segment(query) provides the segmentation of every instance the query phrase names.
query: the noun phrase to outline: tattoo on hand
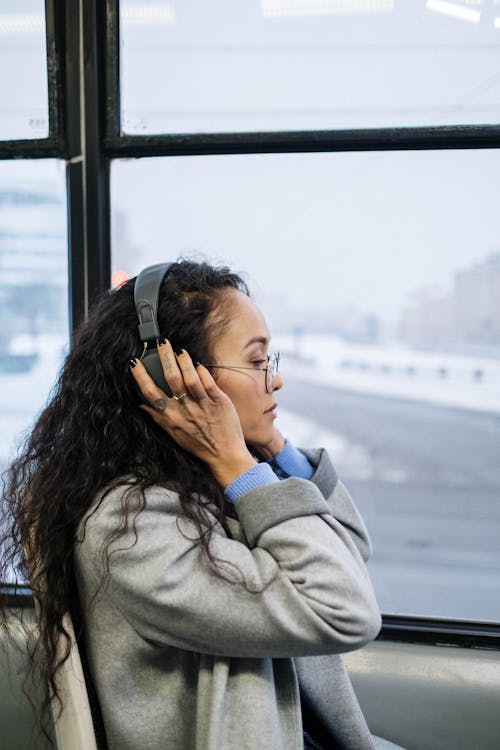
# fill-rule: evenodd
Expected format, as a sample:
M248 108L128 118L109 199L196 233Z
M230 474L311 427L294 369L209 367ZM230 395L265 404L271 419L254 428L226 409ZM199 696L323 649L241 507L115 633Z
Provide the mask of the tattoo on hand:
M166 410L167 406L166 400L162 398L159 398L153 402L153 406L157 412L163 412Z
M195 430L194 434L199 436L200 435L205 439L212 448L216 449L216 443L212 436L208 427L204 427L201 423L197 422L195 424L197 428L197 433Z

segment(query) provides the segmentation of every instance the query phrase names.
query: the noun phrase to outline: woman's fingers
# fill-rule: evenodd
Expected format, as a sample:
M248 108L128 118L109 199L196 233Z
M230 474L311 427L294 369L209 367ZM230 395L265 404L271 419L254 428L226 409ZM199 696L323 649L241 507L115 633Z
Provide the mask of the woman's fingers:
M162 366L165 379L174 396L178 396L184 393L186 390L182 373L179 367L176 356L169 341L167 340L158 347L158 353Z
M222 393L206 368L200 365L196 367L187 351L183 349L180 353L176 355L170 343L167 341L158 347L158 355L162 365L164 376L172 393L180 405L185 405L185 399L177 398L187 393L194 401L201 402L210 394L212 400L219 401ZM140 360L136 360L136 365L132 370L133 376L143 394L156 412L163 412L173 399L167 398L165 394L154 382Z
M192 398L196 401L200 402L207 398L207 393L200 379L199 374L189 354L183 349L180 354L177 355L177 362L180 369L185 387Z
M219 388L208 369L203 364L199 364L196 369L201 383L210 399L215 402L219 402L227 397L221 389Z
M134 367L131 369L132 375L143 395L147 400L158 412L163 411L166 407L166 394L156 385L140 360L136 359Z

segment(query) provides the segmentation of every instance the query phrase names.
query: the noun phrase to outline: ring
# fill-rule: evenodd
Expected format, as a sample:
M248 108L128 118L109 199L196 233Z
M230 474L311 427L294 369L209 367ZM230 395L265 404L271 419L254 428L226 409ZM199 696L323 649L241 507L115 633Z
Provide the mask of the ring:
M185 392L181 393L183 394L177 395L173 395L173 398L177 401L182 401L185 397L186 399L187 393Z

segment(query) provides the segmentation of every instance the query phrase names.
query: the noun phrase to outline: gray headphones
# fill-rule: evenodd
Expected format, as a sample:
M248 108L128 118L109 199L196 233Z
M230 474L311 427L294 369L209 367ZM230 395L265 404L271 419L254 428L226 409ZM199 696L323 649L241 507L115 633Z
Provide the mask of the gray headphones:
M143 344L143 352L140 360L155 383L168 397L172 397L172 392L168 386L163 374L163 370L158 353L158 346L161 336L157 316L160 287L173 262L152 265L142 270L136 278L134 289L134 301L139 323L138 328L140 337ZM148 403L144 398L141 393L143 403Z

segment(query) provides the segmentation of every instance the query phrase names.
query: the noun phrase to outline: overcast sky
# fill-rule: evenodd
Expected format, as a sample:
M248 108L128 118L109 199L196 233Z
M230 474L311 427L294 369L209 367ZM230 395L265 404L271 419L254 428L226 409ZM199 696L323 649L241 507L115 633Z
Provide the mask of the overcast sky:
M250 272L261 291L278 293L287 291L296 302L322 308L335 304L351 304L383 316L396 315L412 291L423 285L436 284L449 289L454 271L475 263L500 246L500 188L500 151L465 151L287 155L189 157L115 162L112 173L112 201L135 252L133 258L121 256L119 243L114 241L114 264L135 273L141 266L196 249Z

